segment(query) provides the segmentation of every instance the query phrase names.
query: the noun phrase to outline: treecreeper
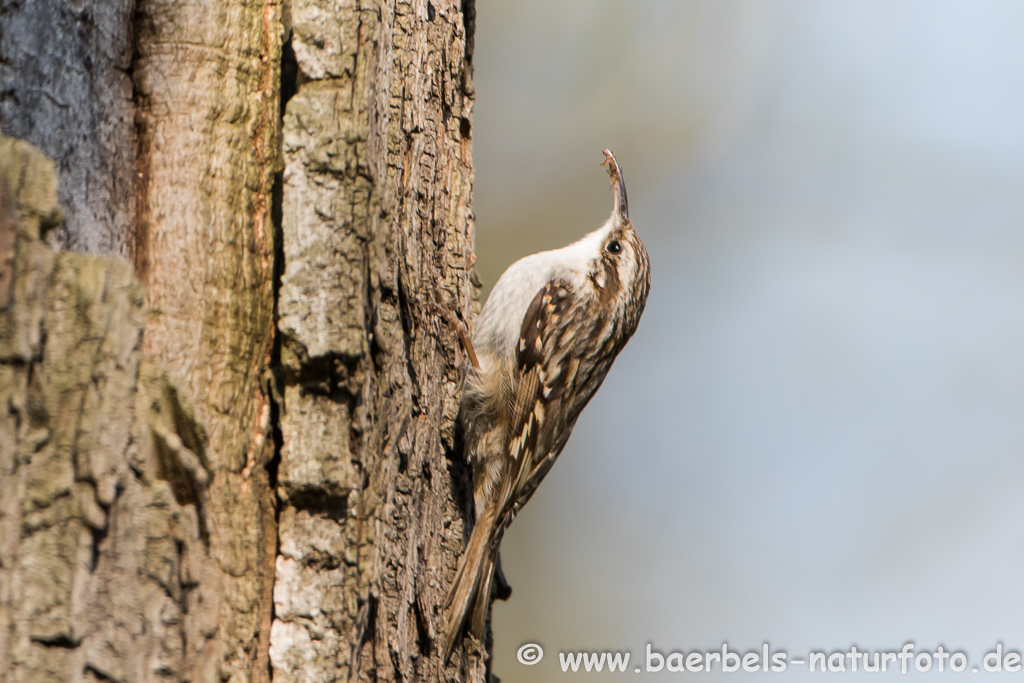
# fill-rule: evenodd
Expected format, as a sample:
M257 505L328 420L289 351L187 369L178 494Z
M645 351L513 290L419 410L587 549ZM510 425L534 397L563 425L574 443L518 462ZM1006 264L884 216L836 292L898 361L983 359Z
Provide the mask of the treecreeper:
M611 215L601 227L568 246L527 256L513 263L497 281L481 312L473 339L464 338L470 362L460 412L466 450L473 472L475 524L445 602L446 655L451 652L461 634L467 632L482 640L494 580L498 549L504 533L520 509L526 504L565 446L581 412L599 388L613 362L637 328L650 289L650 265L646 248L629 218L627 194L621 171L613 153L604 150L614 196Z

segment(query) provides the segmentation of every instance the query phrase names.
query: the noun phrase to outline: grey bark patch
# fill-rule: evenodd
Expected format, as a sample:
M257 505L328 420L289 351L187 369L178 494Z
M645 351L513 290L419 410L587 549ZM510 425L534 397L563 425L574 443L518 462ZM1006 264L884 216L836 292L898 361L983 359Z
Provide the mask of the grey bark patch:
M131 82L128 73L131 62L131 23L133 0L96 3L79 1L41 0L27 3L10 3L4 8L0 44L0 129L5 135L30 142L55 161L60 185L60 200L68 214L58 241L71 251L131 257L135 212L135 147Z

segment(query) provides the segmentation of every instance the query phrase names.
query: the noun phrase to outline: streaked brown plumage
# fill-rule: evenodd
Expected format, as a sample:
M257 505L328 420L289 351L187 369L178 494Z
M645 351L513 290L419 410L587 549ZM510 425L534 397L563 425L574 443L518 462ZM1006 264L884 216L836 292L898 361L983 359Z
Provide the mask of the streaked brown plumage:
M461 415L468 454L473 466L476 522L446 601L446 653L451 651L464 625L479 639L484 630L498 548L505 530L542 480L565 445L579 415L599 387L615 359L637 327L648 296L650 275L648 255L628 216L628 202L622 175L612 153L604 150L614 192L612 215L602 227L563 249L534 254L517 261L501 276L483 309L473 341L479 366L470 369L462 401Z

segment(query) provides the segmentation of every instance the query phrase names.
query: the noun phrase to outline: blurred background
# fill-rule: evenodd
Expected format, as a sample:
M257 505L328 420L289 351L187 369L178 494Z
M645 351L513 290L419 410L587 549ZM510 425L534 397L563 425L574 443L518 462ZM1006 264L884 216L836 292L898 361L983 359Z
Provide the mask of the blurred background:
M474 144L478 268L487 289L517 257L572 241L603 223L612 205L600 149L615 151L627 181L632 217L652 256L653 290L640 328L583 416L557 465L507 534L501 551L513 598L494 607L495 672L504 682L562 680L558 651L630 650L629 673L599 676L634 680L648 642L658 651L756 650L765 642L794 659L810 651L899 650L908 640L921 650L963 650L971 659L963 678L996 646L1024 649L1024 51L1024 4L1011 0L633 0L478 0ZM544 645L545 660L530 668L516 662L516 650L527 641ZM791 666L784 674L671 674L667 676L809 678L807 667Z

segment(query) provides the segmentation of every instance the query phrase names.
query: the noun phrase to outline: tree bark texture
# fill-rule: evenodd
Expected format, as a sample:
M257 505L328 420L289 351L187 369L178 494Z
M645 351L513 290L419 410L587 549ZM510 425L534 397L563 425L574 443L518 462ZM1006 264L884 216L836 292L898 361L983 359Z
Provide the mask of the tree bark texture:
M180 681L482 680L486 655L475 643L446 663L440 658L441 605L463 546L469 476L454 435L463 360L433 301L463 313L472 297L471 128L472 3L332 0L281 5L277 0L120 0L100 4L69 0L0 1L0 129L42 149L56 164L23 142L0 138L0 612L0 672L10 681Z
M188 556L202 548L196 504L181 502L180 486L206 476L195 456L197 429L171 388L143 358L144 292L127 261L68 252L55 253L39 239L44 229L59 226L54 165L24 142L0 138L0 396L0 556L0 667L5 681L179 680L186 668L188 629L185 613L194 581Z
M130 71L132 60L132 0L21 0L0 0L0 121L5 135L31 142L57 163L59 199L68 220L50 235L70 250L98 254L132 255L136 207L135 132Z
M140 193L135 262L140 279L147 285L149 310L143 341L147 356L158 359L170 380L191 407L204 435L197 454L210 479L185 483L199 517L201 548L189 556L192 583L184 615L188 633L184 670L199 679L266 680L276 530L273 494L266 466L274 457L270 397L264 377L269 369L274 330L272 197L275 171L279 165L279 80L282 34L280 5L272 1L137 0L134 17L135 45L133 67L138 145L136 165Z
M437 293L448 308L462 308L470 298L472 257L471 60L472 8L448 1L368 4L351 0L321 3L304 0L291 5L298 88L284 116L283 236L284 268L279 299L283 392L281 409L280 536L270 653L276 681L480 679L484 674L481 653L443 664L441 607L463 545L463 513L454 501L464 500L465 470L455 453L454 432L462 379L454 334L429 306Z

